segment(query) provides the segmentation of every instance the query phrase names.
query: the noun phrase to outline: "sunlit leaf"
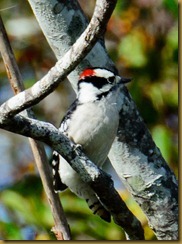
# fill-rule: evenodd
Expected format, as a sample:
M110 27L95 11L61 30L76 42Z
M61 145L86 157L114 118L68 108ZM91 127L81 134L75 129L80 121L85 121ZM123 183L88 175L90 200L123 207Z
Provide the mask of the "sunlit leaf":
M147 61L145 53L143 47L143 42L142 37L139 33L135 31L128 35L123 38L119 46L119 54L124 61L125 61L127 65L130 65L134 67L141 67L145 65Z
M8 238L5 240L21 240L23 239L21 233L21 228L20 228L15 224L17 223L8 223L0 222L0 228L1 238Z
M178 1L176 0L163 0L163 3L166 8L176 17L178 16Z
M178 48L178 27L176 26L174 26L169 32L166 39L168 44L173 48Z

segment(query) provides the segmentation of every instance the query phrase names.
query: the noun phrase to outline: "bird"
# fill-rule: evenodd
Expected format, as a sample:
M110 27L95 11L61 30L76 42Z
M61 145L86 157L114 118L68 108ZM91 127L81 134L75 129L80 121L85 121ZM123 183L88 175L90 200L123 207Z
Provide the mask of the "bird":
M117 100L120 94L120 90L124 83L130 82L130 78L123 78L109 70L101 67L90 67L83 70L80 75L77 84L77 97L70 107L60 123L59 131L68 137L73 142L77 145L80 145L82 150L89 159L96 165L100 167L108 160L108 155L113 142L116 136L119 123L119 113L120 109ZM111 214L99 200L97 196L90 186L83 182L79 175L58 152L54 151L52 161L53 183L55 192L63 191L68 188L79 197L85 199L92 212L107 222L111 222Z

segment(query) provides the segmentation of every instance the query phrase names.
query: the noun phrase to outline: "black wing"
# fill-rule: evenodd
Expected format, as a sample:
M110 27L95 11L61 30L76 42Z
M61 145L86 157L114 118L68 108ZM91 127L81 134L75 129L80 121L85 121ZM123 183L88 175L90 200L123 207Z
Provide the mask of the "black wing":
M53 184L55 192L57 192L65 190L68 187L63 183L62 183L59 172L59 163L60 159L59 155L55 150L53 153L52 164L53 180ZM67 130L69 125L70 119L72 114L76 108L78 103L78 102L77 98L72 104L69 109L67 113L62 120L60 124L60 129L59 127L60 132L65 133L66 133Z
M55 150L53 153L52 164L53 180L53 185L55 192L57 192L65 190L67 187L66 185L62 183L59 173L59 159L60 161L59 155Z
M71 117L71 116L76 109L76 108L78 104L78 99L76 99L71 105L67 113L66 114L63 118L60 124L59 130L61 131L59 132L65 133L67 130L68 129Z

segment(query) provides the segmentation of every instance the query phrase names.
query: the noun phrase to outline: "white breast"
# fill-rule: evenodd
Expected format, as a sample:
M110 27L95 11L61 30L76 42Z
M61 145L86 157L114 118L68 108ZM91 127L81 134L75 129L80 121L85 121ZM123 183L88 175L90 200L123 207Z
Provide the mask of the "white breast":
M118 111L116 106L115 97L113 96L102 100L83 104L84 105L79 105L77 109L74 113L70 123L69 128L67 132L69 137L77 144L81 144L86 154L94 163L98 165L102 165L106 159L113 141L116 135L118 124L119 118Z

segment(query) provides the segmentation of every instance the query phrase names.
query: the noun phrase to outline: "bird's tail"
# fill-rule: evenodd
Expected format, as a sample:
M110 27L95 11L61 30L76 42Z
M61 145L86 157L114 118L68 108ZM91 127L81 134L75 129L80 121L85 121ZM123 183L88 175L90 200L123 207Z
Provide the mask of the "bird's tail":
M111 222L111 215L104 207L97 198L97 197L93 195L94 196L90 196L92 197L86 199L86 201L90 209L92 210L93 214L97 214L101 218L107 222Z
M85 199L90 209L92 210L93 214L95 214L99 216L104 220L108 222L112 221L111 220L111 216L109 212L105 208L98 199L94 191L86 184L81 180L79 176L71 167L64 158L61 157L58 153L54 151L53 154L52 164L53 180L53 184L55 192L63 191L64 190L68 187L71 191L81 198Z

